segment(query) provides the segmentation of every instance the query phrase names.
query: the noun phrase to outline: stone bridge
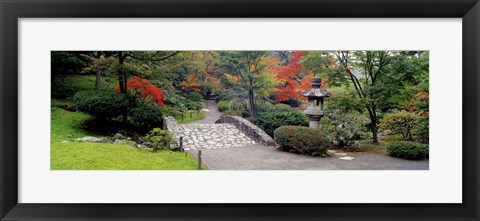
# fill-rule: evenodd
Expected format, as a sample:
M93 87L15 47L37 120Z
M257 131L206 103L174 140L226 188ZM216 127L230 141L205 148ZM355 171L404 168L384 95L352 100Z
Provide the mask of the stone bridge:
M213 105L209 103L209 109L206 110L206 117L205 119L187 124L178 124L174 117L165 117L165 128L174 133L175 138L178 140L183 137L184 150L207 149L219 149L253 145L258 144L271 146L275 144L274 140L262 130L244 118L233 116L220 117L220 114L212 100Z

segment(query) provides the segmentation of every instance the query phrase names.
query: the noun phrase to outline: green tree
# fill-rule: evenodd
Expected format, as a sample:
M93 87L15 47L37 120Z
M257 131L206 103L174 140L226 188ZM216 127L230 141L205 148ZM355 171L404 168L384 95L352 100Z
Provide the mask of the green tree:
M428 52L418 52L414 51L402 52L374 51L358 51L354 52L342 51L337 52L333 52L338 61L337 71L333 71L336 77L343 76L344 79L348 79L350 83L355 89L370 119L373 142L378 142L377 136L378 132L377 126L379 121L378 112L396 108L405 109L406 102L410 101L413 95L411 91L412 86L419 85L422 81L428 87Z
M94 72L96 76L95 84L94 86L94 90L98 90L100 87L100 79L102 74L104 74L110 70L116 63L116 58L113 56L114 54L110 52L96 51L92 51L94 52L82 54L82 56L88 60L89 60L89 65L83 68L81 72L86 73Z
M237 79L236 89L247 92L249 102L252 121L255 122L256 116L255 95L255 91L263 87L266 82L265 77L260 73L265 69L265 65L261 61L263 57L268 53L264 51L225 51L220 53L219 58L219 62L222 69L224 73L232 75Z
M377 126L378 122L378 118L377 114L379 102L380 101L387 98L387 93L394 88L387 88L392 85L384 84L382 81L388 73L387 68L391 65L393 56L391 52L383 51L361 51L353 52L343 51L333 52L338 61L340 71L345 78L349 79L354 88L368 113L371 125L371 130L373 137L373 142L378 143L378 130Z

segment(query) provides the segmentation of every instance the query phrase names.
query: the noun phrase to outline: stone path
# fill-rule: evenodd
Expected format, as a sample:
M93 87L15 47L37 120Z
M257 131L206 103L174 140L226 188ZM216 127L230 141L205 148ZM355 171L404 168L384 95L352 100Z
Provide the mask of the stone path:
M220 118L221 114L218 110L218 108L216 102L213 100L209 100L207 106L208 107L203 110L207 113L206 114L204 119L188 123L188 124L185 125L200 124L214 124L216 120L217 120Z
M239 130L233 125L229 124L188 124L177 128L176 133L177 141L180 136L184 137L184 150L207 149L218 149L231 147L235 147L251 145L256 143Z
M214 124L220 118L221 114L218 110L217 105L214 100L209 100L207 107L204 111L206 112L205 118L201 120L188 123L188 124L179 125L175 131L175 136L178 141L180 136L184 136L184 149L188 151L190 150L203 149L218 149L251 145L257 143L251 139L233 125L229 124Z

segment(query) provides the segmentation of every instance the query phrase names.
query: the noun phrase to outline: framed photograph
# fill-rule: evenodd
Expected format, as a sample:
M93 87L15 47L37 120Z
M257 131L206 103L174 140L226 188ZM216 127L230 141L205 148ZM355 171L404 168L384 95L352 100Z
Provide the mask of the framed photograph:
M353 1L301 1L281 0L252 2L224 1L101 1L75 0L1 1L1 86L0 145L1 151L0 220L101 220L106 219L145 220L269 220L278 219L311 220L479 220L479 151L478 132L479 37L480 7L477 0Z

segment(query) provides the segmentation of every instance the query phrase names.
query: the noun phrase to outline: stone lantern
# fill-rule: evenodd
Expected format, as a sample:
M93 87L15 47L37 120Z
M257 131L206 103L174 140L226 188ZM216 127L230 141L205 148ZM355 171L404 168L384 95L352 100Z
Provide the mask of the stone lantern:
M321 83L322 79L318 77L314 77L312 81L312 88L309 89L302 93L302 97L303 96L308 98L308 104L307 108L304 112L309 119L309 127L317 129L319 128L319 122L321 118L322 118L324 114L323 109L323 105L324 97L330 97L331 94L324 89L320 88Z

